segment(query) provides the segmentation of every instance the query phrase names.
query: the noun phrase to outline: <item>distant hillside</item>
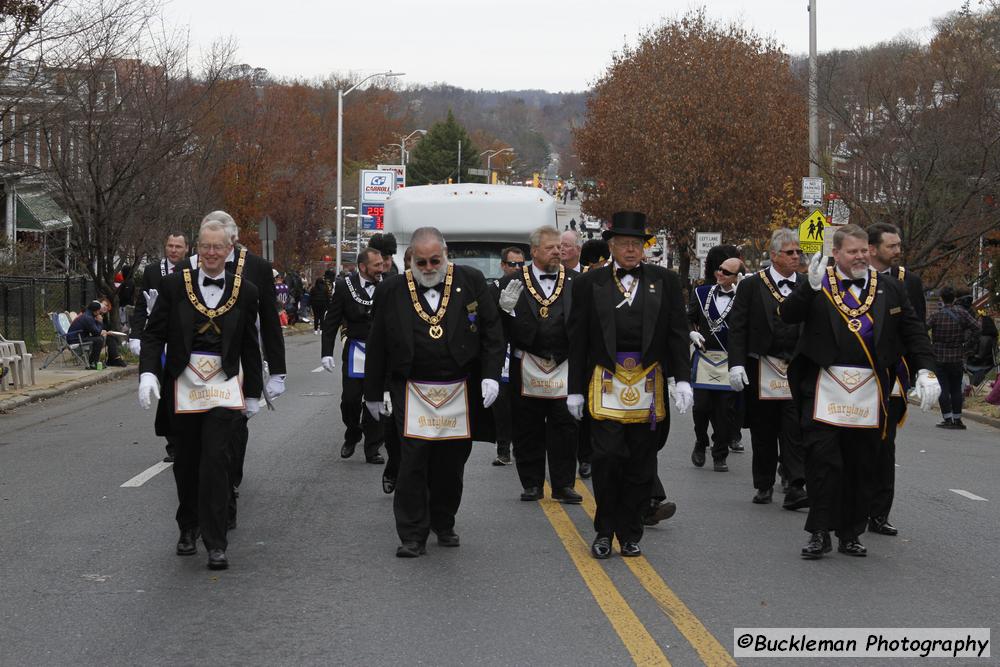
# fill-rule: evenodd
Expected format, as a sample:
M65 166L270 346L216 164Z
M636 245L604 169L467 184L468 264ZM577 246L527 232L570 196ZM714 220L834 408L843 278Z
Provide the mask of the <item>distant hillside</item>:
M520 174L527 176L533 171L541 171L548 165L550 155L554 153L562 156L564 165L573 163L567 159L573 153L571 129L584 121L586 93L552 93L540 90L504 91L474 91L441 84L429 87L408 88L398 92L406 104L415 127L426 128L445 117L450 108L456 118L468 130L475 140L478 134L493 137L515 148Z

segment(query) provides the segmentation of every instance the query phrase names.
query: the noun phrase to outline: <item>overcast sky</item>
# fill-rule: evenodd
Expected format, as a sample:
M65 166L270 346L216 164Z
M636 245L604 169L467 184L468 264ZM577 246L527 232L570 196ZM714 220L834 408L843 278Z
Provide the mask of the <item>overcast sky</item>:
M808 0L707 0L703 3L674 0L533 0L332 0L165 0L168 19L175 24L189 26L193 47L203 49L218 37L233 37L239 45L238 60L285 77L324 77L332 72L365 74L388 70L406 72L405 83L445 83L471 89L518 89L537 88L553 91L585 90L604 72L613 52L634 41L643 30L703 4L712 18L723 20L739 19L762 35L773 37L793 54L808 52ZM905 33L927 39L933 19L960 7L961 0L818 0L818 47L820 51L871 44Z

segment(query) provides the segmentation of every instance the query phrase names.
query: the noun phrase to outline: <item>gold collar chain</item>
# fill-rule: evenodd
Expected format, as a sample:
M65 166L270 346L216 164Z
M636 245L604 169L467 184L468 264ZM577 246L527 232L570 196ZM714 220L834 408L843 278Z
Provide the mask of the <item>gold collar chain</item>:
M759 273L762 280L778 303L783 303L786 297L782 296L780 292L776 287L771 280L767 269L763 269Z
M618 276L616 267L612 264L611 266L612 276L616 285L619 290L627 300L630 300L632 295L635 291L639 281L639 276L633 275L633 280L631 286L626 290Z
M184 268L183 277L188 298L193 307L200 313L208 318L208 322L198 329L199 334L205 333L211 326L217 334L221 334L221 330L214 319L223 315L233 308L238 299L242 281L241 273L234 274L233 288L230 298L220 307L210 309L202 303L195 292L192 277L192 272L190 268ZM245 258L245 254L240 259L240 268L242 268L242 263Z
M522 267L525 284L529 293L540 305L539 314L543 319L548 317L549 313L549 306L559 298L563 289L565 280L565 269L560 263L556 285L551 296L547 299L542 297L535 288L531 279L531 272L529 266Z
M826 268L831 290L831 296L838 310L849 318L849 327L853 333L861 329L861 323L858 319L869 311L875 299L878 277L878 272L870 269L865 301L857 308L850 307L844 301L834 266L830 266Z
M428 315L424 310L418 298L416 286L412 274L412 270L407 269L405 273L407 285L413 306L417 314L422 320L430 325L428 332L432 339L440 339L443 334L443 328L440 323L445 316L450 299L454 265L449 263L444 283L443 293L439 307L434 315Z

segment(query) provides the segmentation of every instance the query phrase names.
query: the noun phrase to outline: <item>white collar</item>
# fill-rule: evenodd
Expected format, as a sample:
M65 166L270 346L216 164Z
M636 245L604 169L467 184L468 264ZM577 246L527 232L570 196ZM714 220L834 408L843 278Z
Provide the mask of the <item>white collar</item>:
M221 278L225 279L225 268L223 268L217 275L213 276L214 275L209 275L207 271L203 268L199 269L199 272L204 276L211 279L216 279Z
M233 248L229 254L226 259L226 263L232 262L235 261L236 246L234 244Z
M776 286L780 281L785 280L795 283L796 282L797 274L794 272L787 278L783 276L774 269L773 265L768 267L769 275Z
M836 268L836 274L839 280L855 280L853 277L849 276L842 271L838 265ZM863 277L864 283L863 290L867 285L869 274L867 270Z

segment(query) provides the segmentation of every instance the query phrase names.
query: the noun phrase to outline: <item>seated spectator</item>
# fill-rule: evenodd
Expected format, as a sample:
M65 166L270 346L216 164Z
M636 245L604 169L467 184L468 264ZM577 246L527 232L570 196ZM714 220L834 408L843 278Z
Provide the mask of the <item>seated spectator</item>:
M107 345L108 355L107 366L115 366L124 367L128 365L121 357L119 351L119 343L114 336L109 337L104 327L102 311L104 307L100 301L92 301L80 315L73 320L67 333L67 340L70 344L83 343L91 343L89 362L88 368L95 369L99 360L102 349Z
M996 347L998 338L998 329L993 319L985 309L980 309L977 313L980 317L981 330L980 330L974 354L970 357L968 361L971 366L981 366L992 367L994 362L993 352Z

